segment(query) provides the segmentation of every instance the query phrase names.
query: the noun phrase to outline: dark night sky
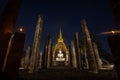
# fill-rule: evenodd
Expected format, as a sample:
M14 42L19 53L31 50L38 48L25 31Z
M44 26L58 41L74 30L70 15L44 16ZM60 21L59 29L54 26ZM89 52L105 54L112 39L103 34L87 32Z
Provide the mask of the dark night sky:
M89 31L98 34L105 31L109 30L111 28L116 28L111 10L108 4L108 0L23 0L23 5L22 3L21 9L17 20L16 27L16 31L18 26L23 26L24 30L26 34L25 49L27 45L30 44L32 45L33 41L34 34L38 16L39 15L43 16L43 24L42 37L42 41L41 45L44 45L44 41L47 33L50 33L50 35L52 39L53 42L56 42L57 36L58 38L59 30L59 29L61 25L64 40L67 45L70 44L70 40L73 40L74 38L74 33L77 32L79 33L79 38L83 37L82 36L81 28L81 24L80 22L82 18L86 19ZM98 37L103 45L103 46L109 53L109 49L106 37L108 37L104 35L98 35ZM4 6L7 1L8 0L1 0L0 3L0 14L3 9Z

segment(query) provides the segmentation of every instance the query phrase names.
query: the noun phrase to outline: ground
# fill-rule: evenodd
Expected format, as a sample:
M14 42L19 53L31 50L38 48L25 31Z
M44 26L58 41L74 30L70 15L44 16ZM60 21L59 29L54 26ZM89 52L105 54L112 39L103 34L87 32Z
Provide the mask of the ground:
M47 70L39 70L39 72L31 74L26 73L25 71L21 71L20 74L20 79L23 80L119 80L117 79L117 75L116 71L112 70L100 70L98 74L97 72L97 74L86 71L74 70L56 69L58 70L54 69L51 69Z

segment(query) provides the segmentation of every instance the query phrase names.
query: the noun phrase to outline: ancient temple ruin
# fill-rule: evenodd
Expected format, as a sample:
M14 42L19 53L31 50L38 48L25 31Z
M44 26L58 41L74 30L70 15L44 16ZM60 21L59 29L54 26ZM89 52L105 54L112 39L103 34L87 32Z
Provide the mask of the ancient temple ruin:
M89 31L87 27L86 21L84 20L81 21L83 32L84 39L83 44L79 41L79 36L77 31L75 34L75 40L71 40L71 42L69 46L67 46L65 42L64 42L62 30L61 27L59 32L58 39L56 41L55 45L51 44L53 43L49 33L46 37L46 39L44 47L44 51L40 50L40 44L42 32L42 23L43 21L41 16L38 17L38 22L37 22L35 34L33 44L33 46L28 46L28 47L26 51L26 55L23 57L21 62L22 64L23 69L25 69L30 73L38 71L42 69L77 69L82 70L86 69L91 72L96 73L98 72L98 69L102 68L102 62L100 58L96 43L92 41L90 35ZM83 46L82 48L81 45Z

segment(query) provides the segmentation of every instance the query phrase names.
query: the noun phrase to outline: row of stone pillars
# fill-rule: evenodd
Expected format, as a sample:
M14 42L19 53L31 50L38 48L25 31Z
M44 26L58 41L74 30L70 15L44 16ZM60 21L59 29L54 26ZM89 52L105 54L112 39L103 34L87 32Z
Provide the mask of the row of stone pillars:
M84 40L83 42L84 46L83 51L80 46L78 32L75 33L75 40L76 46L75 48L74 41L71 41L71 47L69 49L69 53L72 53L70 54L72 55L69 54L69 58L71 56L71 59L68 60L72 60L68 62L71 62L73 68L77 68L81 70L85 69L89 69L90 72L96 73L99 71L96 71L100 68L102 68L102 62L100 58L96 43L94 42L92 42L89 32L87 28L87 26L85 20L82 20L82 25ZM26 60L27 65L29 62L30 64L34 61L34 64L35 64L36 61L37 60L38 63L37 63L36 67L40 67L37 69L46 68L50 68L52 64L53 50L52 44L52 40L51 40L49 35L47 35L46 42L44 49L44 53L42 55L42 52L38 53L39 54L38 56L34 54L34 57L37 57L33 59L37 59L36 60L35 60L31 61ZM30 56L30 51L29 46L26 52L26 56L27 55L25 59L28 59L28 55L30 58L29 54ZM39 46L37 46L35 47L37 48L33 47L34 49L38 49ZM31 65L29 67L30 71L31 70ZM34 51L33 53L33 50L31 55L33 55ZM41 36L40 34L37 36ZM33 65L32 66L36 66L35 65L31 64ZM36 40L39 41L41 40ZM38 42L33 42L36 43ZM36 30L38 30L37 28Z

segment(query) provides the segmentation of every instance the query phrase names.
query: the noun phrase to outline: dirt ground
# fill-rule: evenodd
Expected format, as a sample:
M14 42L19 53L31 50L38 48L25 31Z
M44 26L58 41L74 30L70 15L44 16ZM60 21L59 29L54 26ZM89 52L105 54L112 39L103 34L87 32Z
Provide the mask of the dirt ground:
M40 70L39 72L31 74L26 73L25 71L21 71L20 74L20 80L119 80L117 79L117 75L116 71L110 70L102 70L97 73L97 74L86 71L74 70L55 70L51 69L53 70Z

